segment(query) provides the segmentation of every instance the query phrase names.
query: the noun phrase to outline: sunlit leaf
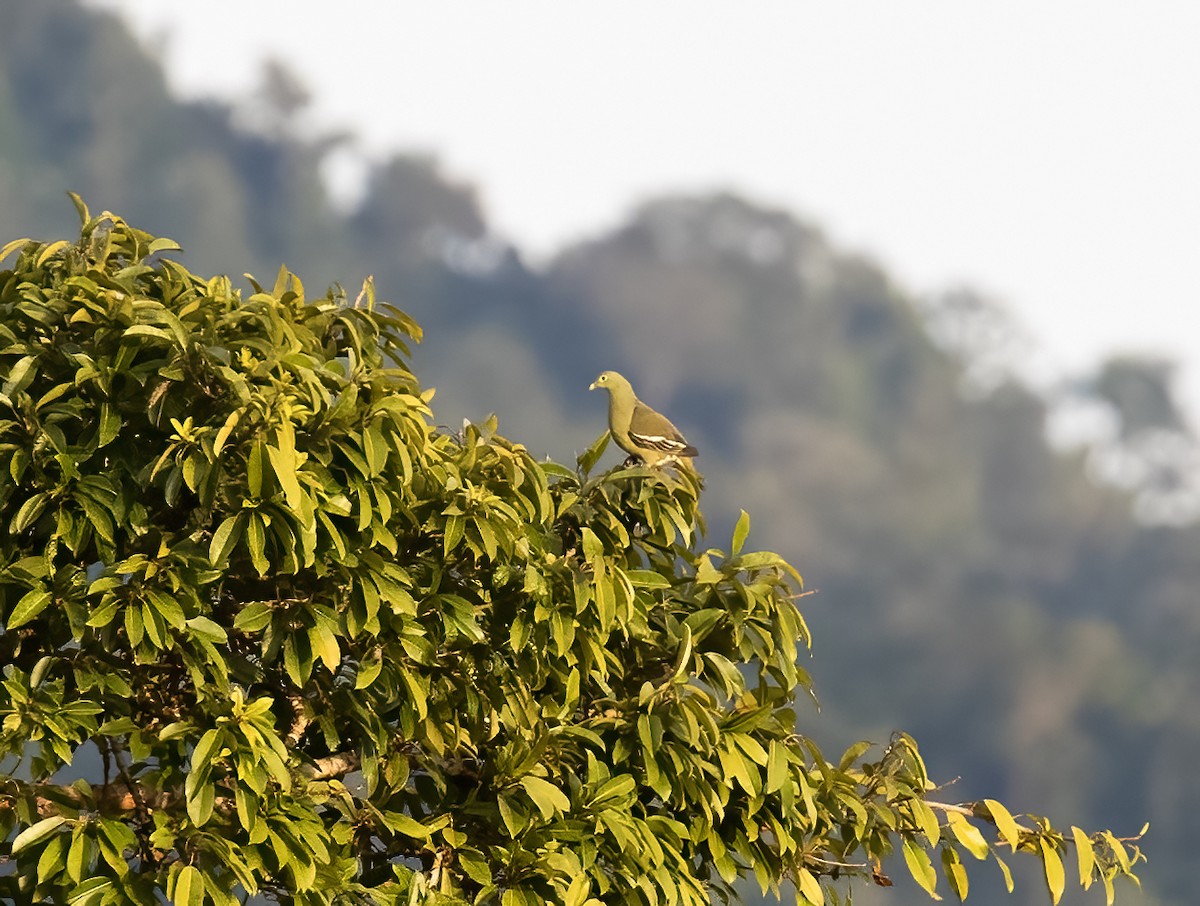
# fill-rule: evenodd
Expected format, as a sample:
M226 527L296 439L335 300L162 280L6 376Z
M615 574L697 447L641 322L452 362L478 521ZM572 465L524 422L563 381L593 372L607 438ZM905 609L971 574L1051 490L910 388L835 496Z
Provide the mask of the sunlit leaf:
M1050 841L1043 837L1040 841L1040 845L1044 867L1044 874L1053 904L1057 905L1061 899L1065 888L1065 874L1063 864L1060 856Z
M66 817L59 815L54 815L36 822L17 835L12 843L10 852L14 857L28 848L34 847L56 833L66 821Z
M12 630L29 622L37 617L48 605L52 599L51 592L41 589L35 589L28 592L19 599L8 616L7 623L7 629Z
M544 819L549 820L554 817L556 812L566 812L570 810L570 801L560 789L542 778L531 776L526 776L521 778L520 782L540 812Z
M994 799L985 799L984 802L990 815L1002 837L1011 847L1015 851L1019 843L1020 831L1015 821L1005 806Z

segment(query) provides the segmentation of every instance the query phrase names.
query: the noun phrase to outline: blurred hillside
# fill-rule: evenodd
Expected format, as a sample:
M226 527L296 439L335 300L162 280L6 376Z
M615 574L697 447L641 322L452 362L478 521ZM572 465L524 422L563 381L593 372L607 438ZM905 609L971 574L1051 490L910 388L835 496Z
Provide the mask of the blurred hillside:
M875 264L840 248L786 212L733 196L665 197L642 207L619 229L572 248L537 270L489 230L471 189L448 181L430 159L399 155L370 169L364 201L347 210L329 198L320 169L344 138L299 133L303 85L279 64L265 68L262 89L239 109L172 100L157 65L112 18L83 10L72 0L0 0L0 243L19 236L70 237L78 224L66 190L182 244L191 270L271 277L284 261L317 290L340 279L352 292L365 274L426 328L416 372L439 391L434 407L443 425L498 412L503 433L567 462L603 429L604 403L585 388L603 367L621 370L701 448L713 545L723 545L740 507L753 514L753 543L784 553L820 593L802 600L817 640L812 667L823 709L802 719L829 751L862 737L883 741L897 727L916 734L934 776L957 781L945 798L995 797L1045 811L1057 821L1133 833L1150 819L1145 894L1121 890L1120 903L1191 904L1189 840L1199 829L1200 791L1189 766L1200 745L1200 528L1171 518L1196 446L1170 395L1169 365L1134 359L1101 363L1072 390L1071 404L1103 412L1112 431L1100 442L1065 453L1046 442L1046 425L1067 403L1040 397L1019 384L1021 348L1001 329L1004 313L969 291L930 303L912 298ZM983 871L973 885L971 903L1008 903L998 874ZM919 901L902 891L856 891L856 903Z

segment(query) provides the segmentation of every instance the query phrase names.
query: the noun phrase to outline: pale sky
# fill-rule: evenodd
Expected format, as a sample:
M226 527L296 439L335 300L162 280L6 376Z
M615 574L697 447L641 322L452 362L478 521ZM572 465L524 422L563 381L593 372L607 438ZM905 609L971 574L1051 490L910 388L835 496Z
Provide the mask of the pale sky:
M1160 351L1182 362L1185 398L1200 411L1200 3L1114 0L903 0L746 0L503 0L420 2L269 0L168 3L158 0L91 0L121 12L163 60L180 94L235 99L252 90L265 52L285 60L315 94L311 123L354 130L367 156L395 149L433 152L450 175L475 184L496 231L538 256L616 224L641 198L668 191L730 188L813 221L844 247L872 254L915 293L966 283L1008 304L1040 343L1052 371L1082 368L1112 350Z

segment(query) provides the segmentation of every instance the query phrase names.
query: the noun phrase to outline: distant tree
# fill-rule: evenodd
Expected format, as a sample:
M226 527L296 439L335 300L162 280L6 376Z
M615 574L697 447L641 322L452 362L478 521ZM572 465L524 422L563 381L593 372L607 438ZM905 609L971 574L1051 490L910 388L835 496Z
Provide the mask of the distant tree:
M1111 431L1093 441L1093 453L1099 471L1109 480L1135 491L1137 514L1151 523L1193 524L1200 515L1200 446L1177 400L1173 385L1176 367L1172 361L1158 357L1126 355L1108 359L1090 376L1073 384L1074 397L1093 404L1097 402L1111 415Z
M1104 362L1087 384L1093 394L1112 407L1118 418L1120 434L1124 439L1148 431L1188 431L1187 423L1180 410L1172 386L1176 369L1171 361L1155 357L1119 356Z
M797 727L796 701L811 690L798 658L808 641L796 571L774 553L746 551L749 517L739 519L728 552L699 548L698 486L685 475L635 468L590 475L607 441L602 436L572 469L535 459L488 424L440 432L404 356L418 326L365 288L352 305L332 294L312 301L289 272L243 298L224 276L204 280L163 255L177 247L78 203L84 226L79 243L15 241L0 250L17 261L0 275L0 512L6 531L0 541L0 900L10 902L234 904L248 892L296 903L706 904L749 875L770 891L791 880L805 903L833 901L844 879L887 884L885 860L898 851L915 880L933 895L940 870L954 894L967 895L964 854L981 860L1020 850L1039 858L1054 903L1068 883L1064 857L1073 846L1081 884L1130 876L1140 850L1108 833L1060 832L1033 815L1017 819L1000 802L939 803L913 739L899 733L879 752L862 742L832 762ZM103 776L71 781L70 764L89 746L101 753Z

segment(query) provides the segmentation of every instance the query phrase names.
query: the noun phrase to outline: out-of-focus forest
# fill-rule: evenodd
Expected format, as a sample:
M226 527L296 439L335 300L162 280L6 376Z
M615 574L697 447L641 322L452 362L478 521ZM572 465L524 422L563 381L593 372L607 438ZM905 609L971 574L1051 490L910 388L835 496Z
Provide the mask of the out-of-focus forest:
M872 261L838 245L785 211L727 194L660 198L642 205L620 228L571 247L536 268L491 231L471 186L448 180L429 157L399 155L371 166L362 202L336 204L321 175L346 136L303 134L304 60L264 65L261 89L235 107L174 100L158 63L112 18L65 0L0 0L0 240L70 236L78 226L67 190L185 246L187 266L199 272L252 272L269 281L284 261L314 289L374 274L379 293L409 311L426 329L415 363L423 383L439 388L434 411L447 426L498 412L502 432L539 452L570 463L604 428L604 401L585 389L601 368L620 369L701 448L711 535L726 538L740 507L752 513L755 544L778 550L799 566L814 594L802 601L816 638L812 665L822 710L804 712L804 726L829 749L903 728L918 737L933 775L955 783L942 798L992 797L1042 810L1057 822L1135 833L1149 819L1143 892L1125 888L1121 902L1191 905L1200 791L1192 766L1200 746L1200 530L1191 521L1196 442L1171 393L1171 364L1137 357L1110 360L1048 394L1022 384L1022 332L986 294L964 289L933 299L915 298ZM999 876L983 872L971 887L973 903L1010 902ZM855 892L858 903L919 902L902 888ZM1048 441L1078 423L1107 426L1066 444ZM1097 890L1064 902L1101 902ZM1017 891L1031 903L1035 878Z

